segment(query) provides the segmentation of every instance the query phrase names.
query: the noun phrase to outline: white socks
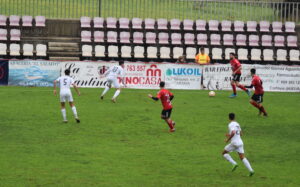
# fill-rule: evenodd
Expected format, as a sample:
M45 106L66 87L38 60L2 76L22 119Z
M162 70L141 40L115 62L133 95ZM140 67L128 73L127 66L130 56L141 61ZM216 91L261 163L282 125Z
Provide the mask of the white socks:
M77 111L75 106L73 106L72 109L73 113L75 118L78 119Z
M120 93L120 90L117 90L114 95L112 99L116 99L116 96L117 98Z
M107 86L106 86L101 96L103 96L108 92L110 88Z
M245 157L242 161L246 167L250 172L253 172L253 170L249 162Z
M66 114L66 109L64 108L65 109L61 109L62 114L64 122L65 121L67 121Z
M232 158L229 154L228 154L227 153L223 155L224 158L232 164L234 165L238 165L237 164Z

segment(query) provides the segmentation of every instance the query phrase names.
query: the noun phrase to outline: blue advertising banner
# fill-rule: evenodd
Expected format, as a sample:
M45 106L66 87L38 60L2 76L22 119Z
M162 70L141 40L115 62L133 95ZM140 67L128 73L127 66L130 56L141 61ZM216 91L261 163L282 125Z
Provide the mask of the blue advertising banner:
M60 62L48 61L9 61L9 76L8 85L27 86L39 86L46 87L53 86L53 81L59 77L60 75L60 66L61 68Z
M9 73L8 69L9 65L8 67L8 62L7 60L1 61L0 59L0 85L7 85L8 83L8 73Z

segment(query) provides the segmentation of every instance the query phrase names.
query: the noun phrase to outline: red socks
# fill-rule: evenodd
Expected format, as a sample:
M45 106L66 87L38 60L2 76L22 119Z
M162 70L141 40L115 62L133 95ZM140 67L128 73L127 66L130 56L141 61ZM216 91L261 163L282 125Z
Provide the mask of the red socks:
M253 106L257 108L262 112L263 112L264 115L268 115L267 114L263 106L260 107L259 104L258 104L255 102L250 102Z
M231 84L233 91L233 92L236 96L236 85L235 84Z
M247 90L243 85L239 85L238 87L243 90L246 91Z
M173 123L174 122L170 119L171 120L167 120L169 121L167 122L169 127L171 128L169 129L173 129L174 128Z

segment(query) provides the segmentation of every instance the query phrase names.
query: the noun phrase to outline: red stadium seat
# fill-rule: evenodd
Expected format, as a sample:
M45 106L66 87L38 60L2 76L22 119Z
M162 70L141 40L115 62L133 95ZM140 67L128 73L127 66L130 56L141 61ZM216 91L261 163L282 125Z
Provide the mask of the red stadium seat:
M171 36L171 44L176 45L178 45L182 43L181 40L181 34L177 33L172 33Z
M221 38L220 34L211 34L210 37L211 45L221 45Z
M130 33L128 32L120 32L120 43L126 43L126 44L130 43Z
M117 43L117 32L112 31L108 31L107 34L107 42L110 43Z
M260 32L270 32L270 23L267 21L260 21Z
M237 32L244 32L244 22L242 21L235 21L234 24L234 31Z
M206 31L206 21L204 20L196 20L196 30L199 31Z
M231 34L224 34L223 39L223 45L229 46L233 46L234 45L233 42L233 35Z
M7 17L4 15L0 15L0 26L6 26L7 22Z
M32 27L32 23L33 19L32 16L22 16L22 26L25 27Z
M282 33L283 32L282 29L282 25L283 27L282 22L272 22L272 29L273 33Z
M90 28L91 26L91 21L90 17L82 17L80 18L81 28Z
M159 41L159 44L168 44L169 42L169 38L168 33L159 33L158 37Z
M183 22L183 28L185 31L189 31L193 30L194 21L193 20L185 19Z
M168 23L167 19L157 19L157 29L162 30L167 30L168 28L167 27Z
M19 22L20 24L20 17L15 15L11 15L9 18L9 22L10 24L8 25L13 26L18 26L16 27L20 26Z
M194 45L195 43L194 39L195 41L195 35L191 33L185 33L184 36L184 43L187 45Z
M285 32L290 33L294 33L295 31L295 22L285 22Z
M208 39L207 34L201 34L203 33L197 35L197 44L200 45L208 45L207 39L207 37Z
M148 19L145 19L145 29L151 29L149 30L155 29L155 20L150 18L146 18Z
M36 16L35 19L35 26L38 27L45 27L46 25L46 20L45 16Z
M133 43L138 44L142 44L143 42L143 33L141 32L134 32L133 35Z
M255 21L247 21L247 32L257 32L257 22Z
M155 44L156 42L156 34L153 32L147 32L146 35L146 43L149 44Z
M22 32L18 29L11 29L10 32L10 40L13 41L20 41L21 33Z
M297 36L289 35L291 36L287 36L287 46L290 47L297 47L298 45L297 44L298 40L297 42Z
M223 20L221 23L221 29L223 32L227 32L231 31L231 28L232 22L227 20Z
M239 46L246 46L247 45L246 42L246 37L247 39L246 35L242 34L238 34L236 37L236 45Z
M249 46L259 46L259 36L257 35L250 35L249 38Z
M96 28L103 28L104 23L104 19L100 17L94 17L93 22L93 27Z
M274 46L277 47L284 47L285 45L285 37L281 35L276 35L274 38Z
M180 29L181 21L177 19L171 19L170 22L170 29L173 30L180 30L181 28Z
M128 18L120 18L119 21L119 28L122 29L129 29L129 24L130 22Z
M132 21L132 28L135 29L142 29L142 19L138 18L133 18Z
M108 17L107 19L106 17L106 23L107 23L106 27L112 29L113 29L117 28L117 24L116 26L117 22L117 19L112 17Z
M219 31L219 27L218 29L219 25L219 21L215 20L209 20L208 25L209 23L209 31Z
M89 31L81 31L81 41L84 42L91 42L91 32Z
M262 46L267 47L273 46L272 45L272 36L270 35L262 35Z
M7 30L5 29L1 29L0 27L0 41L7 41L8 40L7 35Z
M104 32L102 31L95 31L94 34L94 42L104 42Z

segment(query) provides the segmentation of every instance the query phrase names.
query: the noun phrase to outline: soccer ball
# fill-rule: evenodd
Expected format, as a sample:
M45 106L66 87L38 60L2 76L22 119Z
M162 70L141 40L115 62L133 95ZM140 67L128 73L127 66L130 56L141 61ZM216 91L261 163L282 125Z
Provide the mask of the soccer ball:
M209 94L210 97L214 97L215 96L215 92L214 91L210 91Z

